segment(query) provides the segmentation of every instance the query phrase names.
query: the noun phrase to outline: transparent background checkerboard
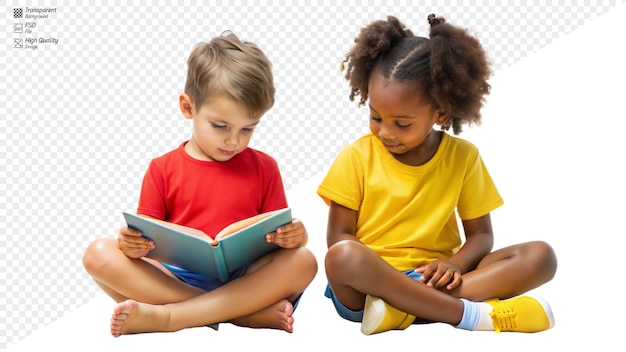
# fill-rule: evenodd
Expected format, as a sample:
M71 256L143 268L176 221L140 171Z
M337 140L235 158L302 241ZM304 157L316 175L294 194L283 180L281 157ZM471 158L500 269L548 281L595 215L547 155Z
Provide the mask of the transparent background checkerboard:
M174 6L162 1L140 5L104 5L73 1L51 1L44 5L30 1L13 1L0 8L4 13L5 25L0 34L4 46L0 52L0 250L0 349L10 345L85 303L101 292L82 269L81 258L86 245L98 237L113 236L122 223L121 211L135 210L141 179L150 159L174 148L190 136L190 125L179 114L176 100L184 85L187 55L194 44L229 30L259 45L273 61L277 94L276 106L264 116L251 144L277 158L288 189L324 170L342 146L367 131L367 112L348 99L348 87L338 66L362 25L389 15L396 15L417 34L427 35L426 15L433 12L469 29L482 40L497 73L624 1L574 1L559 5L525 5L523 1L478 1L474 4L446 1L375 1L322 1L264 2L226 1L204 6L191 5L189 1ZM57 45L41 45L35 50L13 48L13 39L29 35L13 33L13 23L27 21L13 18L14 8L56 7L58 11L47 19L39 20L34 36L60 38Z

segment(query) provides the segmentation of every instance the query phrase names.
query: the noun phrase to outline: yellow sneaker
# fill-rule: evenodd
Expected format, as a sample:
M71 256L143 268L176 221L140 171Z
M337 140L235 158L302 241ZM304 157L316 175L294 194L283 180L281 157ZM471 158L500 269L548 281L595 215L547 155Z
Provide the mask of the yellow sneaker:
M495 332L537 332L547 330L554 326L554 316L548 303L539 297L523 296L517 297L502 301L495 299L485 301L494 307L490 314L492 319Z
M380 298L368 295L366 297L364 309L363 318L361 325L361 332L366 335L369 335L390 330L401 330L405 329L412 324L416 317L397 309L388 304Z

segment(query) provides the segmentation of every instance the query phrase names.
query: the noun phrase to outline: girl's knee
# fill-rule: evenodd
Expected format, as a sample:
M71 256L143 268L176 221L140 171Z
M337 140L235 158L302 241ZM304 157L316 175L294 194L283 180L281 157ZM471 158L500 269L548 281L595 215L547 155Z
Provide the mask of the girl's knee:
M551 245L543 241L537 241L535 242L531 242L532 253L533 253L530 257L532 258L531 262L538 266L538 270L546 274L548 281L555 275L557 266L557 258L554 250Z
M556 271L557 263L557 257L555 252L552 246L545 242L541 242L542 244L542 250L544 253L544 257L553 271L554 272Z
M352 269L350 268L361 267L362 257L359 253L364 247L361 243L350 240L343 240L331 245L326 252L325 261L326 274L332 276L338 269L352 271Z

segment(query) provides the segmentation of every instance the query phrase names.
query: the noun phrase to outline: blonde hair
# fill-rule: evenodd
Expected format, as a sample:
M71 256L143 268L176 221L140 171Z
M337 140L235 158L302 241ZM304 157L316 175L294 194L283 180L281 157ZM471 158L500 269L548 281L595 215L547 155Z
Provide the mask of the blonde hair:
M214 38L209 42L201 42L194 47L187 61L188 69L185 87L185 93L191 97L197 110L212 96L225 95L242 104L249 112L251 117L256 118L261 116L273 106L275 90L271 63L267 57L256 44L249 42L242 42L233 32L227 31L220 36Z

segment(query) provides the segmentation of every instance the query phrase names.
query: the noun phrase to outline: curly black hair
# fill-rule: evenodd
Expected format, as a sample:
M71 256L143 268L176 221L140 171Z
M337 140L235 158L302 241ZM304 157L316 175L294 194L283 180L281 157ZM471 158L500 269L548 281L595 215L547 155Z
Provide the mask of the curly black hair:
M444 18L432 14L427 17L430 27L429 38L416 36L394 16L388 16L386 21L382 20L375 21L363 28L355 40L355 44L346 55L341 66L351 87L350 101L360 96L359 106L364 105L368 98L368 85L371 74L375 70L386 78L408 83L422 90L435 106L450 113L450 117L441 129L448 130L451 126L455 135L461 134L463 124L479 124L485 95L489 94L491 87L487 81L491 73L490 66L483 48L479 41L466 30L447 23Z

